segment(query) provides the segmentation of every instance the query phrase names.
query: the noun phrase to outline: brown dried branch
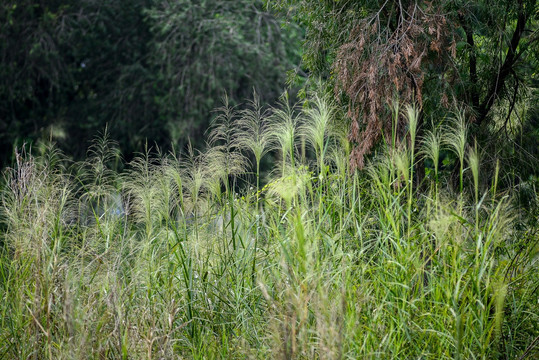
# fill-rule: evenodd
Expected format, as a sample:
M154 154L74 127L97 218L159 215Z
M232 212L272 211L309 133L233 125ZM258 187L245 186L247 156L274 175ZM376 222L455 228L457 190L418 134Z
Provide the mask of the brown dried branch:
M358 24L351 33L348 41L339 48L334 68L337 78L335 93L346 95L349 104L348 115L352 120L349 138L356 145L350 159L352 168L364 168L364 158L373 148L383 133L391 135L392 119L388 106L397 98L404 103L417 103L421 108L424 77L423 68L426 64L429 54L434 52L439 55L443 52L455 53L455 39L450 39L449 22L439 9L435 9L429 2L423 10L414 2L407 10L399 7L397 12L389 12L390 16L395 16L396 27L390 31L381 31L381 22L391 23L391 19L381 19L381 11ZM402 139L407 120L400 115L397 120L397 131Z

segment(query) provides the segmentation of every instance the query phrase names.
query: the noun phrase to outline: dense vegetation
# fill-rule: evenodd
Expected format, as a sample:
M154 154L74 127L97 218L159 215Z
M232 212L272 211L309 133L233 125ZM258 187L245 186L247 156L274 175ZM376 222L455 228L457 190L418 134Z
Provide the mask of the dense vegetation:
M539 354L536 344L539 331L537 254L539 249L535 212L527 216L511 189L500 191L499 180L505 173L498 166L492 174L482 168L483 151L467 141L465 118L458 117L423 138L416 138L417 112L409 106L405 112L410 124L411 147L396 149L389 145L361 172L351 173L347 159L351 148L330 102L314 95L300 112L285 103L267 118L255 99L249 109L237 115L230 107L222 107L209 135L212 146L205 152L191 151L182 156L140 154L122 175L110 169L118 153L106 136L93 144L86 161L66 168L60 154L53 148L40 157L17 153L17 166L8 173L2 196L6 246L1 258L0 355L9 358L235 358L250 357L293 358L533 358ZM422 158L436 161L444 150L458 157L462 192L452 186L451 172L437 167L418 189L412 181L415 163ZM280 160L261 189L257 164L268 151L278 152Z
M396 98L405 103L417 103L420 109L419 132L431 129L457 108L463 110L471 126L470 133L494 154L504 151L495 144L506 141L508 132L517 133L522 127L522 123L537 123L536 103L538 98L539 11L536 0L486 0L380 1L374 0L352 1L276 0L267 2L292 17L306 28L304 64L311 73L324 78L335 95L347 108L351 120L350 137L353 142L352 165L362 168L366 158L385 136L387 142L393 123L390 105ZM401 116L396 129L403 134L407 125L407 119ZM519 149L519 156L527 158L522 163L534 161L537 168L535 159ZM499 157L507 158L507 153Z
M537 40L537 4L530 0L490 2L453 0L415 1L324 1L296 0L262 1L136 0L130 7L119 1L6 1L0 9L0 111L4 160L12 159L0 183L0 359L172 359L176 358L387 359L531 359L539 357L539 244ZM295 46L302 32L295 22L305 29L302 67L291 68L300 51ZM286 72L301 101L281 90ZM268 8L277 9L290 23L282 29Z

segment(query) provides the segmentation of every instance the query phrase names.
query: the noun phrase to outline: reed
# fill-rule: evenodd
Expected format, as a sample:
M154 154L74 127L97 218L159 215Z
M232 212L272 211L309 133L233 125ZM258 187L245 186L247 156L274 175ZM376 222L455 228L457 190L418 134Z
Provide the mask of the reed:
M497 176L507 176L503 167L497 167L494 178L486 182L480 176L485 173L481 147L468 145L463 117L418 136L416 109L403 107L409 121L410 142L397 149L389 143L372 158L365 171L351 173L347 159L351 146L336 126L338 113L325 96L312 94L302 111L285 97L281 106L266 114L255 95L245 111L237 112L225 103L209 131L208 149L200 152L189 147L185 154L144 151L119 173L114 167L119 158L114 145L104 134L91 148L86 162L72 164L52 147L39 156L18 152L14 166L5 172L1 190L0 285L0 359L73 359L270 358L295 359L392 358L453 359L530 358L538 357L537 251L539 242L535 222L522 220L523 212L511 188L502 188ZM455 152L459 173L458 193L453 190L450 171L436 167L444 150ZM414 186L417 161L432 160L436 176L425 178L426 186ZM261 161L269 152L281 159L263 187L260 180ZM311 150L300 153L302 138ZM252 155L255 178L247 157Z

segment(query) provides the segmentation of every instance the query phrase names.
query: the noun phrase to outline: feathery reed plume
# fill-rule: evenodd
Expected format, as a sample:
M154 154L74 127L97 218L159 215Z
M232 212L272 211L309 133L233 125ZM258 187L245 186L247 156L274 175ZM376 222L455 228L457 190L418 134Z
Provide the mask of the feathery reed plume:
M299 132L306 140L315 152L321 176L325 176L325 156L327 148L328 140L327 140L332 131L332 123L334 116L334 106L328 98L328 96L319 96L316 94L311 94L308 103L309 105L313 104L313 106L309 106L303 110L305 117L303 124L299 127Z
M468 154L468 161L472 174L474 185L475 200L478 201L479 181L480 154L476 143L474 147L469 149Z
M287 91L279 98L279 106L272 108L273 115L270 118L269 132L273 145L273 149L280 151L282 157L281 174L285 173L287 158L293 169L295 166L295 143L297 136L299 119L296 110L297 105L290 106L289 97Z
M257 202L258 200L258 192L260 189L260 164L262 159L270 149L270 136L267 121L268 111L263 109L260 103L258 94L254 91L252 100L248 102L249 107L241 112L241 116L237 122L238 128L235 132L235 139L240 149L250 151L255 158L256 168L256 180Z
M412 174L411 173L411 165L410 152L406 150L393 150L391 153L397 172L397 182L403 181L407 189L408 189Z
M304 192L306 188L310 183L311 175L307 167L301 166L298 168L293 168L290 164L286 164L284 171L284 174L267 185L267 191L269 197L275 196L284 200L289 209L301 196L303 199Z
M54 156L60 161L62 154L57 150L50 148L55 154L45 155L45 159L37 159L30 154L15 151L16 164L14 168L7 169L5 175L6 186L1 191L2 216L3 222L8 231L5 240L7 245L14 250L16 254L38 254L43 248L48 249L55 238L48 230L52 227L60 227L73 220L76 208L73 199L73 186L67 176L61 172L61 168L51 169L49 160Z
M255 91L253 94L253 99L248 101L248 108L242 111L236 124L238 127L236 132L234 133L237 144L243 150L247 150L253 153L257 163L260 163L262 158L269 150L270 142L267 123L268 111L263 108L260 104L260 100L258 95Z
M207 150L206 159L208 173L212 179L209 181L213 183L209 190L218 191L219 182L224 183L225 191L225 196L230 214L230 222L232 234L232 244L235 251L236 247L236 235L234 197L234 193L236 177L244 173L248 164L248 160L240 151L235 133L237 114L234 108L230 106L227 95L223 99L223 106L217 109L219 114L213 121L210 129L209 140L211 147Z
M412 215L413 188L414 178L415 154L415 145L418 127L419 119L419 113L417 107L414 105L407 105L405 109L406 111L406 118L408 119L410 140L410 147L409 151L410 155L409 160L409 179L406 179L406 186L408 190L408 205L407 209L408 217L408 237L410 237L410 233L412 224L411 213Z
M475 216L476 228L479 221L479 217L478 213L480 204L479 203L479 175L480 159L480 155L477 148L477 142L474 147L469 149L468 154L468 161L472 174L474 184Z
M206 155L206 161L208 168L208 174L212 175L222 182L225 187L227 195L230 191L229 177L243 174L248 164L248 159L240 152L238 139L235 134L237 127L237 113L234 108L230 105L228 97L225 95L222 100L224 105L215 110L218 114L211 123L208 139L209 146Z
M405 107L406 117L408 121L408 126L409 126L408 130L410 137L411 147L411 151L414 151L414 147L416 139L418 127L419 119L419 112L416 106L414 105L408 105Z
M129 165L129 169L122 177L122 181L125 192L129 199L129 213L135 221L139 222L145 226L145 233L148 240L153 236L154 230L158 230L163 220L169 219L171 209L171 183L164 175L164 171L165 167L160 165L160 159L150 158L150 150L146 148L146 151L133 159Z
M90 194L96 194L98 197L102 192L106 193L113 185L115 174L111 167L120 155L117 142L111 140L107 127L101 135L95 137L87 152L87 160L80 164L85 169L80 178L84 183L89 185L86 192Z
M187 151L187 156L182 163L183 183L182 181L184 200L185 212L184 216L188 217L193 215L194 223L195 235L198 241L199 235L199 228L198 224L199 216L199 212L205 199L204 191L207 189L209 183L206 179L210 176L207 171L207 163L206 154L198 151L196 153L189 141ZM185 222L186 218L183 219Z
M335 168L336 173L342 178L340 179L345 179L349 171L349 164L348 157L349 153L347 153L345 149L337 146L331 146L328 155L328 160Z
M172 181L173 200L174 206L180 216L185 216L184 200L183 189L184 185L183 181L184 175L184 170L181 165L182 161L176 153L172 152L169 158L166 159L164 173L165 177Z
M78 179L83 186L84 191L81 197L82 206L84 210L82 214L84 223L88 224L88 220L95 220L104 214L112 204L117 185L117 174L112 168L115 162L119 159L120 155L117 143L111 139L107 127L102 134L95 137L87 152L87 160L78 164L77 163Z
M431 160L433 162L435 177L435 186L437 190L438 182L440 153L442 148L442 137L439 128L435 128L434 130L430 130L426 131L425 135L422 140L420 154Z
M463 188L463 181L464 163L465 151L467 140L468 133L467 127L465 120L463 111L458 111L449 125L444 128L444 132L446 135L444 139L444 143L456 154L459 160L460 165L459 178L459 191L462 192Z
M240 149L244 151L246 150L252 152L255 158L256 196L255 202L256 206L256 229L254 247L255 252L257 250L260 226L260 218L259 214L260 210L260 166L262 158L269 151L270 145L270 136L267 121L268 111L263 109L259 100L258 94L254 91L252 100L248 103L249 107L241 112L241 116L237 122L238 128L235 134L237 143ZM252 271L252 280L255 284L256 264L256 256L253 256Z
M438 162L445 132L453 133L453 151L461 148L475 194L454 193L450 184L440 183L438 194L413 188L414 146L410 146L417 133L416 112L395 109L396 115L411 117L407 144L395 135L394 143L386 143L364 172L348 173L349 146L345 134L325 129L311 118L323 116L315 100L301 115L303 123L287 100L265 125L265 114L256 96L246 110L237 114L226 105L212 129L210 149L199 153L190 146L182 157L146 150L117 175L107 146L93 145L78 177L73 177L53 149L36 157L15 152L16 167L6 170L0 192L0 358L16 359L187 358L399 358L412 359L483 358L537 358L537 248L537 224L511 195L512 189L497 189L498 167L491 186L481 183L481 148L466 148L465 129L434 128L421 140L420 155ZM282 151L283 160L269 176L271 181L259 191L266 195L255 210L251 186L241 197L233 193L244 169L233 157L241 151L259 161L269 148ZM70 202L92 198L112 198L119 187L132 209L121 223L96 211L96 221L83 227L69 220ZM299 134L321 156L311 163L298 160L295 141ZM330 164L333 172L316 176Z
M191 143L188 143L187 155L182 163L183 173L183 191L185 198L185 203L188 213L196 214L199 203L204 195L203 191L206 189L206 181L208 174L206 164L206 154L193 149Z

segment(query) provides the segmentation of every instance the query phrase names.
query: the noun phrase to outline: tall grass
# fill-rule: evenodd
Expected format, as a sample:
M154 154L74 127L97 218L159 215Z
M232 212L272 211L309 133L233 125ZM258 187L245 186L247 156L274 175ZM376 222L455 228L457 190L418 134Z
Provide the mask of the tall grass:
M209 148L202 153L190 148L183 155L146 152L135 158L121 175L112 170L118 155L114 144L104 136L90 148L87 162L70 164L53 148L40 157L18 152L13 168L6 171L2 187L2 246L0 256L0 359L172 359L176 358L389 359L531 359L539 356L538 230L520 219L520 210L509 189L498 189L499 166L493 178L482 178L481 148L468 146L464 119L421 136L416 127L417 114L413 108L403 108L410 122L410 146L382 149L363 172L350 173L347 158L351 147L337 125L335 108L324 96L313 96L300 110L283 97L283 106L265 113L255 97L247 111L237 112L225 103L209 132ZM441 151L455 151L459 172L458 189L452 189L451 172L438 167ZM418 160L431 159L436 177L425 177L425 186L413 186ZM279 162L264 185L260 175L262 159L272 152Z

